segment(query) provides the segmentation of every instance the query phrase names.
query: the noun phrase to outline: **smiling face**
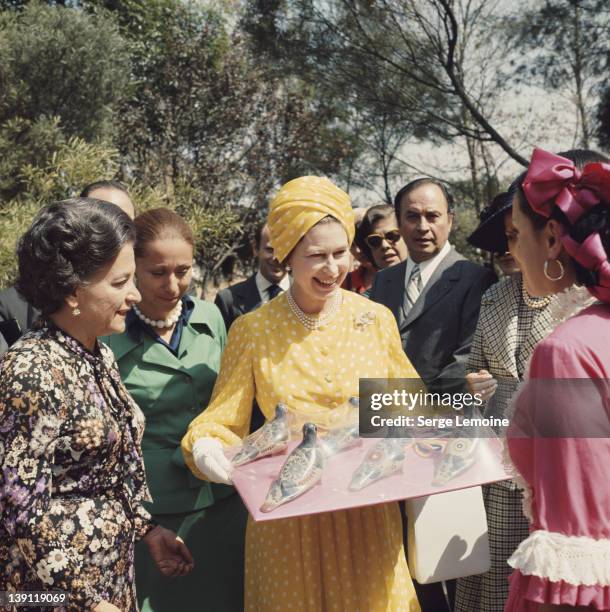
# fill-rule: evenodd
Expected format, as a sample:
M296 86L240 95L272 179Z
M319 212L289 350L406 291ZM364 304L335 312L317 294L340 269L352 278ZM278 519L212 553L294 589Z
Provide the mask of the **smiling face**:
M132 244L125 244L113 261L100 269L80 287L76 289L74 294L66 300L69 308L73 309L77 307L81 314L73 318L74 324L84 333L74 334L86 345L91 346L91 340L100 336L123 332L125 328L125 318L132 305L140 301L140 294L134 285L135 262Z
M192 276L193 254L193 247L190 243L179 237L158 238L146 244L143 250L142 256L136 259L137 271L137 285L142 295L142 302L139 307L143 314L151 319L158 320L166 319L175 308L180 300L189 288Z
M372 227L371 234L375 234L384 237L379 246L375 247L371 244L368 244L377 269L384 269L407 259L407 248L401 236L396 242L389 239L393 236L392 230L398 231L395 219L393 214L376 222Z
M350 265L350 256L348 238L344 228L341 224L335 221L330 221L317 224L307 232L294 249L289 258L293 279L292 293L299 306L306 312L312 313L319 312L323 309L324 305L339 289L344 280Z
M400 203L400 217L399 222L400 230L407 247L409 255L417 264L430 259L440 252L447 241L452 227L453 215L448 212L448 205L442 190L435 184L423 184L403 196Z
M260 243L258 251L259 269L263 277L271 283L279 283L286 274L286 269L275 259L273 249L270 244L270 239L268 227L266 224L261 231Z

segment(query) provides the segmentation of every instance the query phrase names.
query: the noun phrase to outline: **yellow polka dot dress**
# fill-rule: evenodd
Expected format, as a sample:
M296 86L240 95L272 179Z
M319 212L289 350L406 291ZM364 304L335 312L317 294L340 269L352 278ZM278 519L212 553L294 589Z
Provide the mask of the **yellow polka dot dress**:
M329 324L314 331L307 330L291 311L284 293L257 310L237 319L231 328L218 379L208 408L192 422L182 444L187 464L196 475L203 478L194 465L191 453L193 444L199 437L215 437L227 445L237 444L248 431L254 397L267 418L273 418L275 405L282 400L300 416L321 424L330 423L349 397L358 395L359 378L413 377L417 375L403 351L395 321L389 310L352 292L342 291L343 301L338 313ZM246 582L245 607L247 612L318 612L322 611L413 612L420 610L405 560L400 514L396 503L258 523L249 520L246 538Z

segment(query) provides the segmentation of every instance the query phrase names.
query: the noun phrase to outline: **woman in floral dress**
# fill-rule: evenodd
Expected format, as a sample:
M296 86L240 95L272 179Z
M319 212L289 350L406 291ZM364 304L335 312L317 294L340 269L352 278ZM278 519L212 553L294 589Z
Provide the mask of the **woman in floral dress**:
M68 601L63 610L129 611L137 609L133 584L134 541L144 538L160 570L167 575L181 575L191 570L190 553L172 532L154 524L141 504L148 496L140 448L144 419L122 384L110 349L97 342L97 336L124 331L125 314L140 297L133 283L135 265L133 252L134 230L131 220L116 206L92 199L75 199L52 204L41 211L19 243L19 289L28 302L43 312L37 327L20 339L2 358L0 382L0 591L65 591Z

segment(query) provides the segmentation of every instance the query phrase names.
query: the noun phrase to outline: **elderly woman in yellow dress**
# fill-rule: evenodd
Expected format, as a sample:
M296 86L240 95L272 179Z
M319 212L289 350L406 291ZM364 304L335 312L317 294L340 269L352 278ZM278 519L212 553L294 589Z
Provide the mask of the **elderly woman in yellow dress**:
M238 320L232 326L209 408L192 422L182 444L187 464L198 477L217 482L231 483L231 468L222 448L235 445L248 433L253 399L257 401L267 419L273 418L275 405L281 400L300 416L322 424L352 396L358 395L359 378L416 377L416 372L404 354L394 318L387 308L340 288L349 268L349 247L354 235L354 221L349 196L325 178L303 177L285 184L271 204L268 222L272 245L278 259L291 265L293 280L291 289ZM405 560L398 503L391 503L260 523L249 520L246 537L245 609L249 612L342 610L374 612L420 610Z

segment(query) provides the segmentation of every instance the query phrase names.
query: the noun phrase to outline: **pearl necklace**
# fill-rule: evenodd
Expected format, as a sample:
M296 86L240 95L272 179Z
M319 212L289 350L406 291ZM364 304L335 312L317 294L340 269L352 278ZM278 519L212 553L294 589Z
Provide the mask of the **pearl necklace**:
M289 289L286 293L289 306L292 312L306 329L312 331L316 330L330 321L334 317L342 302L342 296L340 291L336 292L333 302L327 312L320 316L312 316L305 313L297 304L292 294L292 289Z
M153 328L165 329L174 325L178 320L182 312L182 300L180 300L174 310L166 320L152 320L144 315L134 303L133 307L134 311L138 318Z
M522 281L522 294L523 300L526 306L533 309L541 309L547 306L550 302L554 295L549 295L542 297L536 297L530 296L525 287L525 285Z

